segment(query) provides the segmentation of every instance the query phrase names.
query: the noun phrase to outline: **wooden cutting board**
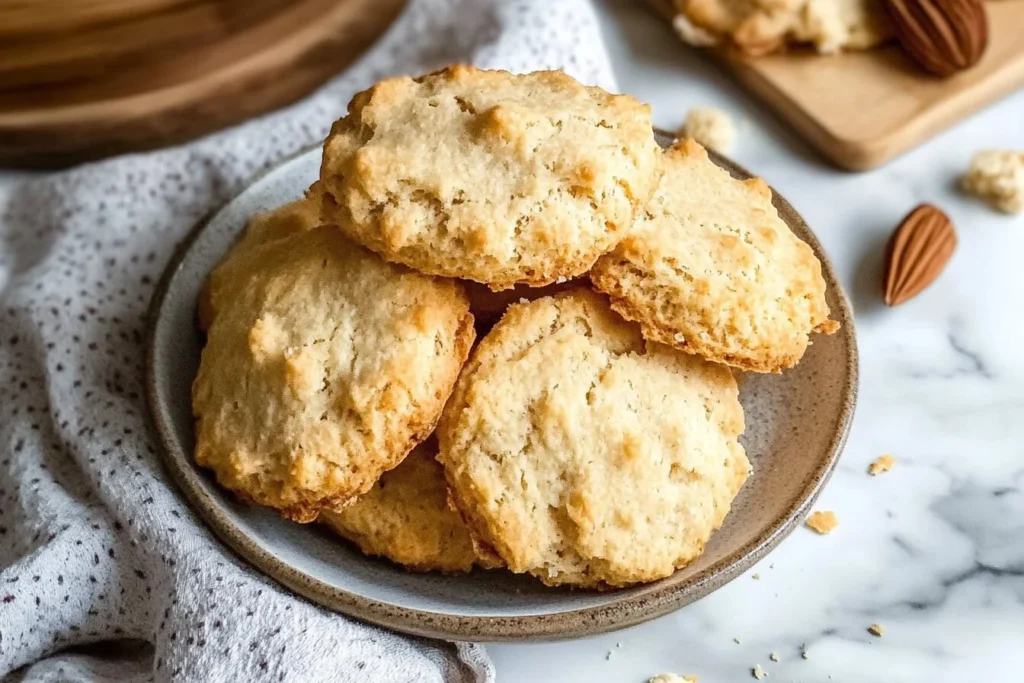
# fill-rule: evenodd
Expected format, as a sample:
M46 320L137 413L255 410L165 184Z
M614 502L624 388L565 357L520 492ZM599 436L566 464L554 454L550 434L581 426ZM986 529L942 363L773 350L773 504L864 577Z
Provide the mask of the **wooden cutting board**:
M182 142L290 103L316 88L359 56L382 34L404 7L404 0L107 0L66 4L56 13L54 3L67 0L37 0L0 6L0 166L55 167L120 153L153 148Z
M713 54L739 82L759 97L796 131L836 165L851 170L872 169L913 148L952 125L1024 85L1024 0L1002 0L987 3L990 28L990 45L981 62L972 69L947 80L930 77L914 67L895 45L875 50L827 56L798 51L751 59L717 50ZM663 14L672 15L664 0L652 0L651 4Z

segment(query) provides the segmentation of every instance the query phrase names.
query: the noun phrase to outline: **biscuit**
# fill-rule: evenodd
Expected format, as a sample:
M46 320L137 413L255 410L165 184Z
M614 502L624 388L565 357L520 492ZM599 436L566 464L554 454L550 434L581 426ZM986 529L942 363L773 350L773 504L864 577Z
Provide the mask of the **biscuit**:
M394 469L384 474L372 488L353 503L339 510L324 510L319 519L341 536L353 542L366 554L382 556L415 571L463 572L472 569L477 559L468 529L458 513L449 507L447 487L442 467L435 459L436 445L429 440L416 448Z
M312 521L323 507L339 507L369 490L382 473L396 466L432 430L475 337L464 289L458 283L423 275L385 262L370 252L349 242L334 226L323 226L255 247L239 267L246 286L236 288L231 306L219 310L211 325L193 389L193 412L196 418L196 463L212 469L223 486L300 522Z
M660 172L660 150L653 136L649 107L629 97L582 85L562 72L539 72L523 75L456 66L418 78L393 78L353 97L347 116L335 123L325 144L321 178L325 191L322 216L337 223L350 238L393 261L432 274L474 280L499 291L520 284L539 286L583 274L628 231L634 217L655 190Z
M760 178L738 181L710 160L705 150L692 140L683 140L666 152L663 183L630 234L614 251L598 260L590 276L595 287L611 296L613 309L628 319L640 323L645 337L715 361L756 372L777 372L795 365L805 353L811 332L833 332L839 325L830 319L821 267L811 248L793 234L772 205L772 190Z
M494 549L514 573L530 572L548 585L569 584L591 587L621 586L662 578L697 558L714 530L721 524L750 469L738 437L745 427L736 384L728 369L642 338L639 328L613 313L604 297L587 289L579 289L513 306L478 345L459 380L438 427L439 453L454 501L480 543Z
M684 41L696 46L728 44L749 55L760 55L779 50L789 45L810 44L820 53L826 54L844 50L865 50L879 45L892 35L879 0L676 0L675 5L678 13L674 22L677 32Z
M240 279L235 271L254 247L286 237L297 232L309 230L319 225L319 210L321 199L318 182L305 192L304 198L286 204L272 210L254 215L250 220L241 235L218 266L211 272L199 295L197 305L198 324L201 331L207 331L218 309L230 301L230 292Z

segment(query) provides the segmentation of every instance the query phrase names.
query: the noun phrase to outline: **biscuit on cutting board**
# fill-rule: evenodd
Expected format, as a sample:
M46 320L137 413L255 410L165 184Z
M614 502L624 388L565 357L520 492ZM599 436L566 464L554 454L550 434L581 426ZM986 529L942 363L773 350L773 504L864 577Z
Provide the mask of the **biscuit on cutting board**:
M790 45L810 44L819 52L827 54L843 50L862 50L872 48L888 39L892 33L879 0L675 0L675 25L677 32L684 41L699 46L723 44L732 46L747 54L758 55L775 51Z

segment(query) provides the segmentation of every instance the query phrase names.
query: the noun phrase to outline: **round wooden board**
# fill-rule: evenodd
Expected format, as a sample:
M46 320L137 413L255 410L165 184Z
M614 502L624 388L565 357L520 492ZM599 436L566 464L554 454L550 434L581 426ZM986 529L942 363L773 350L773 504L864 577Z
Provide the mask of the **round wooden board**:
M58 167L126 152L150 149L186 141L287 104L307 94L360 56L390 25L405 5L405 0L296 0L287 2L248 25L221 31L216 40L165 50L152 59L119 58L114 66L92 75L30 87L0 87L0 165L45 168Z

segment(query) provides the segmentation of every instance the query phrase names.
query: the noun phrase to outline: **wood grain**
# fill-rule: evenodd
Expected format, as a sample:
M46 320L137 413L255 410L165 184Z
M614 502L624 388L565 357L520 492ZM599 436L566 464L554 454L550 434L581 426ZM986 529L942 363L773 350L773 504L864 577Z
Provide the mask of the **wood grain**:
M987 3L990 28L990 46L980 63L973 68L946 80L930 76L913 66L895 45L875 50L824 56L798 50L751 59L723 51L714 53L740 83L763 100L798 133L835 164L848 170L865 170L877 167L917 146L980 109L1024 86L1024 0L1008 0Z
M87 20L68 42L80 63L64 68L58 48L36 57L37 79L14 78L19 69L31 68L30 49L22 52L24 60L15 66L0 58L0 164L34 167L53 167L114 154L174 144L281 106L299 98L353 61L387 28L404 6L404 0L260 0L249 2L199 0L195 2L146 0L155 11L126 15L122 23ZM148 27L145 39L127 38L121 34L128 27ZM0 53L31 44L28 38L16 47L0 39ZM111 31L126 39L118 41L94 39Z

